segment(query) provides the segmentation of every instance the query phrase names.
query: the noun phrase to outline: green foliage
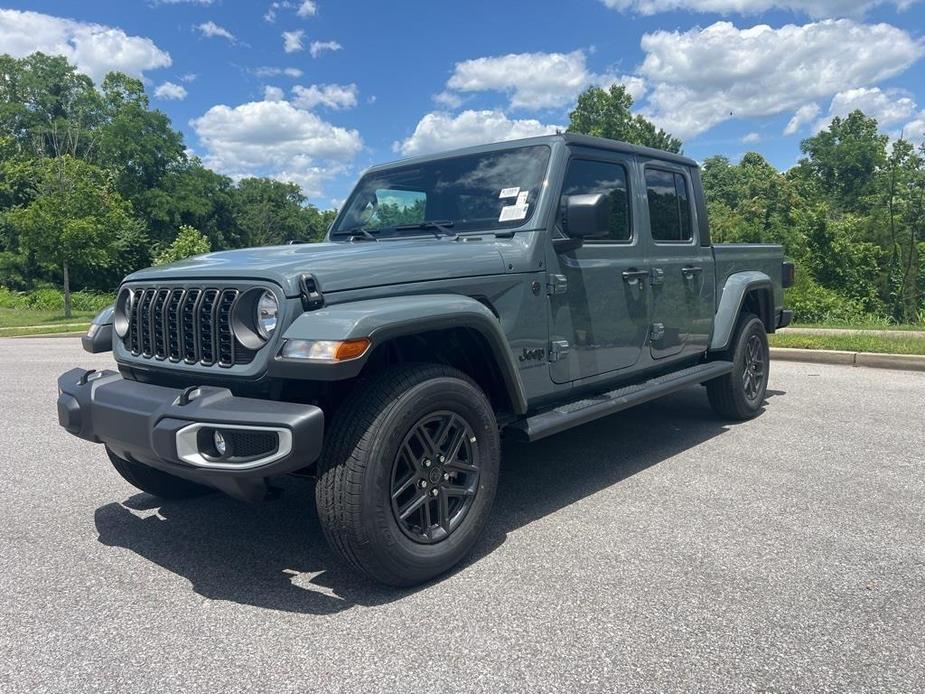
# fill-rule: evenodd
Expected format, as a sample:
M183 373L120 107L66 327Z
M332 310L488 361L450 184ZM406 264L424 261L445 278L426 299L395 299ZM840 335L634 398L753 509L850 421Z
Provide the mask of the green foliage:
M158 254L154 262L155 265L162 265L209 252L211 248L208 238L191 226L184 225L179 228L176 238Z
M49 287L44 287L28 292L15 292L5 287L0 286L0 308L27 311L60 311L64 301L63 294L60 290ZM79 312L98 312L112 303L114 298L111 294L83 291L75 291L71 295L73 310Z
M314 206L306 204L306 200L297 185L264 178L245 178L239 182L234 201L233 214L246 246L278 245L291 241L318 241L328 229L324 217Z
M677 153L681 151L681 141L653 124L641 115L631 113L633 99L623 84L614 84L608 89L592 86L579 95L576 107L569 115L569 123L568 132L587 134L655 148Z

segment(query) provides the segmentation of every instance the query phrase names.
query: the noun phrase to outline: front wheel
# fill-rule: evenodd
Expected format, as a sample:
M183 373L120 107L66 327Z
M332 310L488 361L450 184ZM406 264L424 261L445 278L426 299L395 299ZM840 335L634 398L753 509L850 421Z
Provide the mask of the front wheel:
M333 424L325 454L320 463L316 495L319 518L329 544L345 560L375 580L397 586L409 586L424 582L450 569L470 551L484 528L496 492L500 455L497 425L490 403L482 391L463 372L441 365L407 365L376 377L367 385L359 387L341 406Z
M731 373L708 382L707 387L708 398L711 405L718 414L731 419L744 420L751 419L759 414L766 395L769 370L769 349L766 331L763 323L755 314L746 313L740 317L733 339L731 349L727 356L733 363L733 369Z

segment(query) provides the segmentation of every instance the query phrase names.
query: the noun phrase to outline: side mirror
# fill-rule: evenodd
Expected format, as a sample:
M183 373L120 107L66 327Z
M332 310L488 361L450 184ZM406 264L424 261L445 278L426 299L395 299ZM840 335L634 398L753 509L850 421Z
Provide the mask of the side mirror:
M571 238L591 238L605 236L609 233L610 200L608 196L602 193L567 196L564 223L564 231Z

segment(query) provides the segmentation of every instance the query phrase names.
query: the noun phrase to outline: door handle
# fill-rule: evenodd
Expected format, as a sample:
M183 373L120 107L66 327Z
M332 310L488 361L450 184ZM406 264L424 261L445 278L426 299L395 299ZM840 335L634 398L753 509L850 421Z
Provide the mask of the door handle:
M630 285L636 284L642 293L645 289L645 280L649 275L648 270L631 270L633 269L621 272L624 282Z
M703 268L699 266L686 266L681 269L683 275L687 278L691 278L696 275L702 273Z

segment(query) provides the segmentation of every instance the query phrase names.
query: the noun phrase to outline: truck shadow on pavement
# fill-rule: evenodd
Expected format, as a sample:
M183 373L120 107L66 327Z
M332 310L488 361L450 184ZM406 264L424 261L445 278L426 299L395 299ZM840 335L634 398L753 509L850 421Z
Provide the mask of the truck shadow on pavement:
M181 502L161 502L143 492L122 502L108 504L96 509L95 522L101 544L127 549L169 571L189 580L195 592L206 598L295 613L330 614L359 605L380 605L428 588L432 583L406 590L382 587L344 567L327 547L316 517L312 481L289 478L275 482L285 490L277 501L251 506L218 494ZM494 509L483 536L470 557L448 575L435 580L443 581L497 549L511 532L698 445L735 427L713 415L702 388L693 388L533 444L505 442L500 482ZM768 391L769 398L783 393Z

